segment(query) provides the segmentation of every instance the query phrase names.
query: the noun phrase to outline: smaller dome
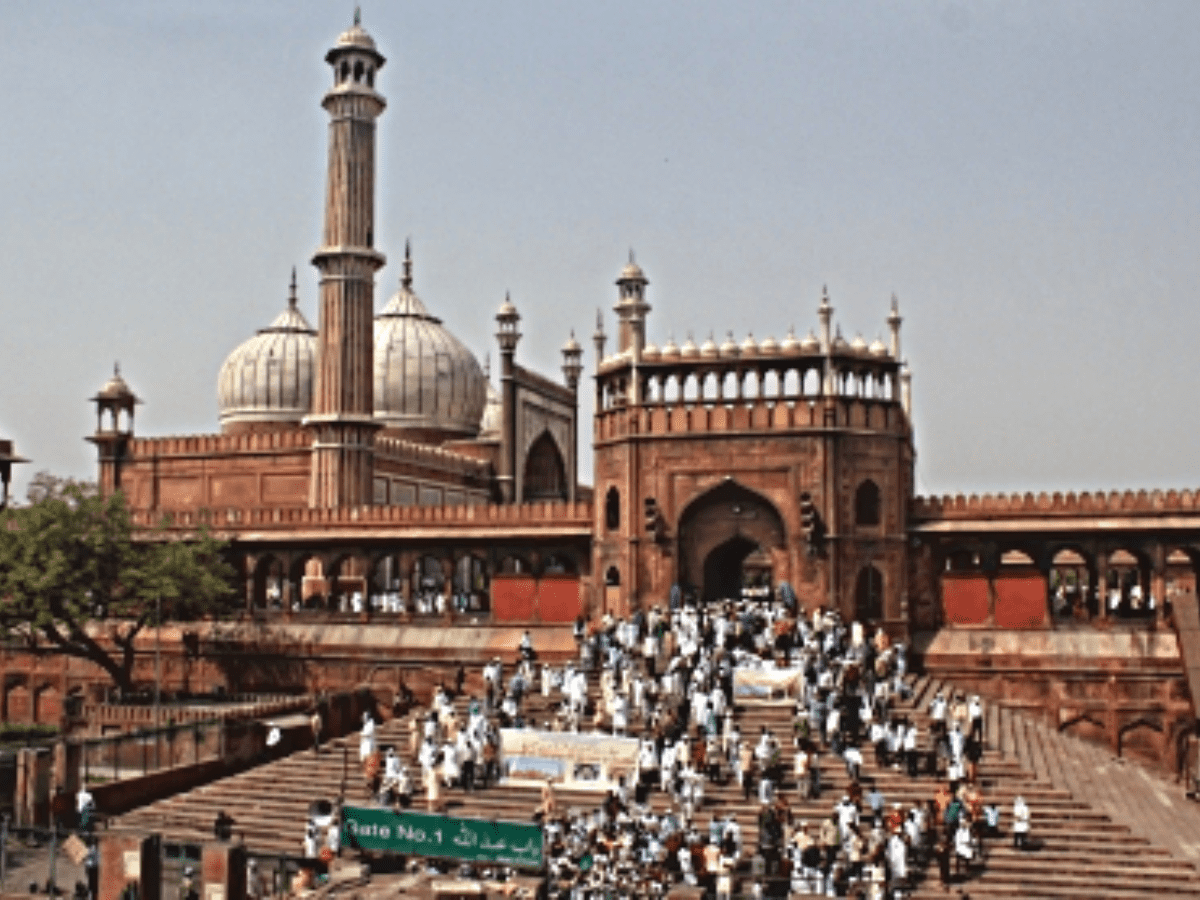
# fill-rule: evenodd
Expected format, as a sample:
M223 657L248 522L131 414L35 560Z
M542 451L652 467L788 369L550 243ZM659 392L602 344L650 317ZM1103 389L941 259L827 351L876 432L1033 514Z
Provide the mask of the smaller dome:
M97 394L94 400L137 400L136 396L120 374L119 364L114 364L114 372Z
M846 352L849 348L849 346L842 335L839 327L836 333L832 346L832 350L835 352Z
M484 439L500 437L503 418L503 406L501 397L488 378L486 382L486 398L483 413L480 420L480 438Z
M759 352L764 355L776 355L779 351L779 345L772 336L767 336L759 345Z
M341 33L338 37L336 43L337 47L359 47L372 50L376 50L376 45L373 39L359 24L356 24L349 29Z
M690 333L681 349L681 357L685 359L692 359L699 356L699 351Z
M811 329L800 344L801 351L805 353L814 353L820 351L820 341Z
M743 342L740 349L742 355L757 355L759 348L754 340L752 334L748 334L747 338Z
M875 341L869 346L868 351L870 355L877 357L885 357L889 354L886 346L878 336Z
M728 332L727 339L720 345L720 353L722 357L735 358L739 355L739 349L738 345L733 337L732 332Z
M628 262L624 267L619 275L618 282L628 280L646 280L644 273L640 266L636 263L633 252L631 249L629 256Z
M680 350L673 340L673 336L669 336L667 342L663 347L661 351L661 359L666 360L677 360L680 356Z
M510 301L510 297L507 293L505 299L499 308L495 316L497 320L516 320L520 318L517 310L514 304Z
M643 348L642 355L643 359L649 361L657 361L661 356L661 351L655 344L649 343Z
M850 351L857 353L865 353L868 345L860 333L855 336L855 337L850 344Z
M298 309L294 271L286 308L266 327L237 347L225 360L218 375L218 396L219 418L223 429L254 427L269 423L298 423L310 412L318 351L318 335Z
M794 334L794 328L789 328L789 332L781 344L781 350L785 353L789 354L798 352L802 347Z
M582 352L581 346L575 338L573 332L564 344L562 348L562 353L567 354L572 354Z
M720 352L718 346L710 332L710 335L700 347L700 357L709 359L717 358Z

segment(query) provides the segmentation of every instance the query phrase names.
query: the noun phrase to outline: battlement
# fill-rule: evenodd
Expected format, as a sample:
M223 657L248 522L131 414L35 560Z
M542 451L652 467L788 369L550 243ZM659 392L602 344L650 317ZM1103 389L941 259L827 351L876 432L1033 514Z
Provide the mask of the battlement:
M237 432L233 433L142 438L133 439L130 446L130 454L133 459L172 456L207 456L244 453L264 453L293 450L311 447L312 436L309 431L298 428L284 428L278 430Z
M377 527L430 526L454 530L496 526L553 529L591 528L593 511L591 503L544 502L512 505L487 504L442 506L369 506L334 508L294 508L204 509L167 512L136 510L132 512L134 525L141 528L165 527L172 531L193 531L206 526L218 533L244 531L300 530L310 527L336 533L339 529L356 530Z
M1165 513L1200 514L1200 490L1173 490L1076 492L950 495L915 497L910 506L910 518L919 521L990 518L1003 518L1012 516L1061 517L1109 515L1134 516L1160 516Z
M618 407L598 412L595 417L595 440L597 444L624 438L634 434L660 436L679 434L765 433L827 428L851 429L901 435L908 431L907 415L892 400L844 397L833 397L822 400L758 400L729 403L701 401L644 404L637 407Z
M375 452L377 460L383 458L391 461L416 463L431 468L482 478L487 477L491 466L488 462L477 458L435 446L420 444L398 438L379 435L375 441Z

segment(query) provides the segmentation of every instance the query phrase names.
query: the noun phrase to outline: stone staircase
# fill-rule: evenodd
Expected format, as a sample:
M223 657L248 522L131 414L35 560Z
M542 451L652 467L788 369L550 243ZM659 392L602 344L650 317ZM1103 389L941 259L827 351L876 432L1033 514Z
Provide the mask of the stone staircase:
M986 867L953 884L953 891L968 890L972 898L1089 898L1200 897L1200 876L1180 848L1164 842L1146 829L1127 825L1121 811L1162 805L1150 780L1135 792L1123 783L1104 786L1090 783L1080 762L1088 748L1049 731L1022 714L990 705L987 709L987 747L979 768L982 795L1002 808L1002 837L990 841ZM219 809L234 818L234 830L254 853L298 856L309 802L344 795L347 805L370 804L357 756L357 734L328 743L320 754L304 751L126 814L114 824L158 831L168 840L187 844L208 837ZM504 785L470 793L447 791L448 814L527 821L540 798L538 788ZM848 784L841 758L821 754L822 797L801 802L789 777L782 785L797 821L806 820L813 826L827 815ZM864 752L863 782L878 784L887 803L913 804L932 797L939 783L929 774L911 778L902 771L875 766L871 752ZM757 798L745 801L736 784L708 784L698 820L705 823L710 812L735 814L741 824L745 845L751 853L757 842ZM751 741L765 725L786 745L792 732L791 703L746 703L737 710L742 734ZM1013 799L1022 794L1032 810L1035 850L1017 851L1008 837ZM914 679L912 697L899 707L928 735L927 705L942 684L932 678ZM408 755L409 736L406 721L388 721L377 729L378 743ZM593 809L601 797L594 791L559 789L560 808ZM917 876L915 898L945 897L934 866ZM536 691L526 699L528 715L539 723L549 717L548 703ZM657 791L649 799L658 811L670 801ZM1200 814L1197 830L1182 835L1181 840L1200 833ZM1123 766L1134 779L1141 770ZM466 698L459 698L460 713L465 714ZM598 681L592 680L592 694L598 696Z

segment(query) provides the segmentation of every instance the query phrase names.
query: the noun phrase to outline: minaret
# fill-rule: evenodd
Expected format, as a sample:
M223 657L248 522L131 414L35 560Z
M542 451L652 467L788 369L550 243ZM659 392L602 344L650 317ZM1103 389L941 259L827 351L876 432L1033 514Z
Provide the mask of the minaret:
M617 354L630 353L635 365L640 362L641 352L645 343L645 317L651 308L645 299L645 289L648 283L643 271L637 264L632 249L629 255L629 261L620 274L616 282L619 289L619 297L614 309L618 316Z
M516 413L517 395L514 360L516 347L521 337L519 329L520 316L507 293L505 299L496 315L497 327L496 337L501 351L501 385L502 409L501 450L498 480L503 502L514 503L519 501L516 490L517 449L516 444Z
M362 26L356 9L354 26L341 34L325 58L333 69L334 83L321 102L330 117L326 202L323 240L312 261L320 273L319 351L311 414L304 421L314 434L309 503L313 507L357 506L372 503L373 449L376 424L373 418L373 301L375 272L385 264L385 256L374 249L375 134L377 117L385 110L385 99L374 90L375 75L386 61Z
M898 300L894 292L891 298L891 309L887 321L890 332L890 355L896 360L900 360L901 345L900 344L900 329L902 321L898 305Z
M597 308L596 321L596 329L593 335L593 343L595 347L595 366L598 372L599 367L604 358L607 337L604 331L602 312Z

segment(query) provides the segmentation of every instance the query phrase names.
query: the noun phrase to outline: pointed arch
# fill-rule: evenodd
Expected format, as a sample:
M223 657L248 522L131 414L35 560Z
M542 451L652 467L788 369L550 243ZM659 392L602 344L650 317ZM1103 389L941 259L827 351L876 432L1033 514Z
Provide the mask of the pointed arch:
M786 529L782 518L775 506L768 499L728 477L721 483L697 496L687 504L678 520L679 564L679 579L682 584L701 590L705 597L717 597L713 591L734 583L730 580L718 585L711 585L712 565L739 568L743 560L757 549L769 560L773 553L782 554L786 545ZM724 550L714 558L714 553L723 546Z
M533 442L526 457L522 487L523 501L567 500L568 492L565 466L562 453L547 429L541 433Z

